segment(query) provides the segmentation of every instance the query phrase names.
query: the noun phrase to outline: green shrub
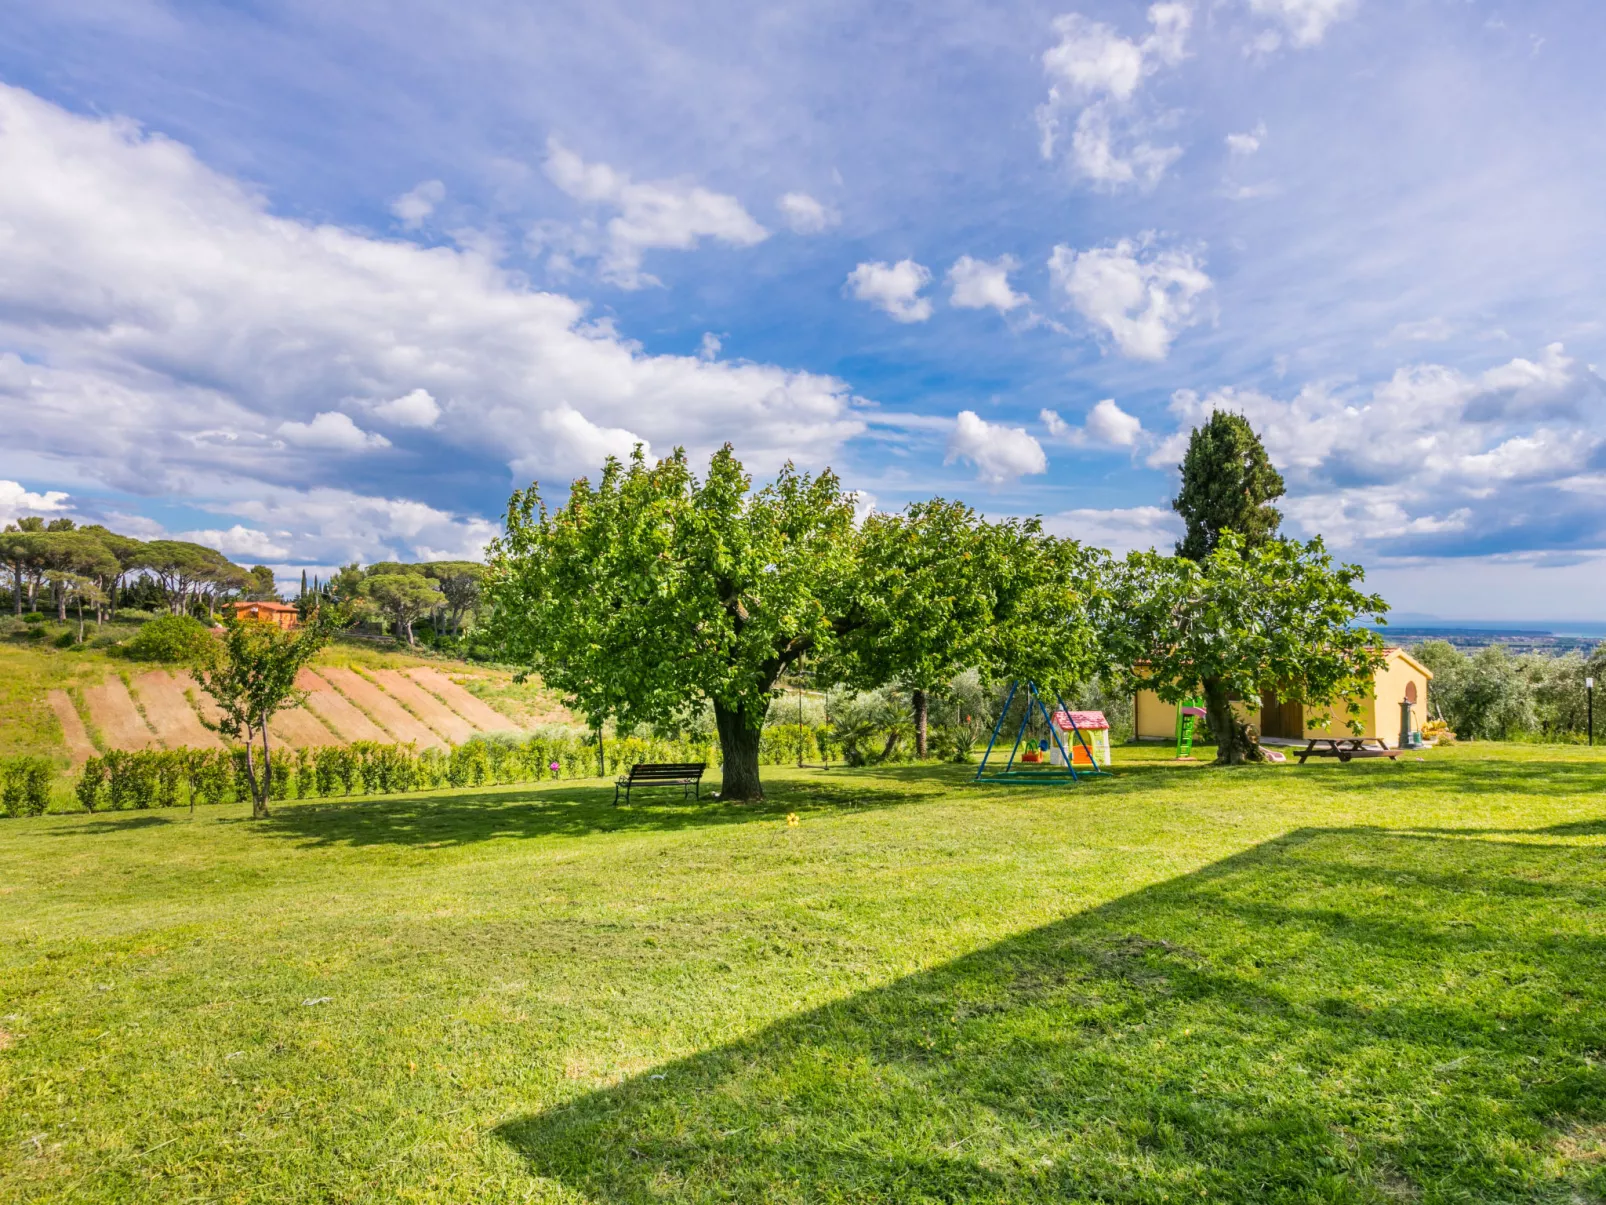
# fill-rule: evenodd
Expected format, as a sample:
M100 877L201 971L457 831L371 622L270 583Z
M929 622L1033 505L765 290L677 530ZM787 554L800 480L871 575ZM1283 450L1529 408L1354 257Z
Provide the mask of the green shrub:
M95 812L105 790L107 774L105 762L100 757L92 757L85 763L74 791L80 804L89 813Z
M52 768L48 759L33 756L0 758L0 811L11 817L42 815L48 806Z
M26 613L22 618L24 623L30 625L37 625L46 623L48 618L44 613L37 611Z
M189 664L207 660L216 650L216 642L210 630L204 623L190 616L168 615L148 621L130 638L124 647L127 656L137 660L156 661Z

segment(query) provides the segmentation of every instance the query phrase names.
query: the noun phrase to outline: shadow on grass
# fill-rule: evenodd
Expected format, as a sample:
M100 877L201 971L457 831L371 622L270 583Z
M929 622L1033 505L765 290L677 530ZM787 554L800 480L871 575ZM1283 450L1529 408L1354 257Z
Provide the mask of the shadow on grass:
M86 836L123 832L174 823L179 817L146 813L132 815L86 817L82 823L75 826L48 830L51 836Z
M1602 1164L1556 1157L1563 1129L1606 1119L1606 994L1598 849L1437 839L1370 829L1299 831L1185 877L872 991L784 1020L755 1035L505 1124L496 1131L537 1172L596 1202L735 1201L947 1202L1060 1201L1568 1201L1606 1188ZM1538 890L1515 895L1501 889L1515 881Z
M613 786L534 787L513 786L464 792L333 800L278 807L263 825L264 831L306 845L455 845L500 838L575 837L604 832L665 831L774 819L791 811L863 810L902 805L935 795L843 779L839 781L810 777L766 782L767 799L759 803L727 804L717 800L681 801L678 792L639 794L629 805L615 807Z

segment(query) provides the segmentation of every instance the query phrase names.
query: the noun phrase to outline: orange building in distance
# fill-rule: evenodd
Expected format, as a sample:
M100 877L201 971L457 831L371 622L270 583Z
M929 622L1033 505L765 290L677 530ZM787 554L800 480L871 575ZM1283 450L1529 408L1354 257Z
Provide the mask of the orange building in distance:
M228 604L237 619L248 619L272 623L285 630L293 630L299 626L299 616L297 608L293 605L278 602L258 601L239 601Z

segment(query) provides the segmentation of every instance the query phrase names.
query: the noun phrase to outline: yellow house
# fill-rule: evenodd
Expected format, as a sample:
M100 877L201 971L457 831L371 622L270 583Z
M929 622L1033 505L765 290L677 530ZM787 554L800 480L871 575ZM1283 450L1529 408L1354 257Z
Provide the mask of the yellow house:
M1426 715L1428 684L1433 674L1405 650L1395 647L1385 649L1386 661L1374 678L1373 688L1360 703L1360 714L1354 718L1362 724L1361 736L1381 738L1389 747L1399 747L1403 732L1419 732ZM1267 692L1256 707L1234 704L1241 717L1258 729L1263 739L1303 740L1311 737L1352 735L1347 707L1342 699L1332 704L1326 724L1317 721L1323 710L1294 701L1280 701ZM1152 690L1139 691L1134 700L1134 731L1138 740L1175 740L1177 705L1161 701Z

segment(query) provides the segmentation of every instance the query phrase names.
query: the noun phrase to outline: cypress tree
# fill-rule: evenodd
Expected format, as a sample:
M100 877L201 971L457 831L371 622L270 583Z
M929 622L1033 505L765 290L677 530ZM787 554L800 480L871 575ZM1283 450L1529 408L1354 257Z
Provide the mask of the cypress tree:
M1246 550L1261 546L1276 536L1282 514L1269 503L1286 493L1283 479L1270 462L1260 438L1242 415L1216 410L1203 425L1193 430L1181 468L1181 487L1171 506L1186 522L1186 535L1176 546L1177 555L1200 562L1215 549L1224 530L1242 535Z

